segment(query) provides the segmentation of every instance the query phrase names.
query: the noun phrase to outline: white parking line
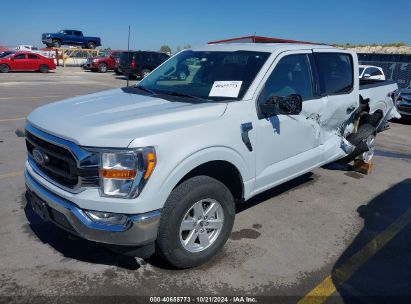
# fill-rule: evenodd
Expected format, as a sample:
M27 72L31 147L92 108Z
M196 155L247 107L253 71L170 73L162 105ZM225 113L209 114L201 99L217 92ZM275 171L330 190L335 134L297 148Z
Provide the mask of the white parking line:
M18 118L2 119L0 119L0 122L4 122L13 121L25 120L27 118L25 117L18 117Z

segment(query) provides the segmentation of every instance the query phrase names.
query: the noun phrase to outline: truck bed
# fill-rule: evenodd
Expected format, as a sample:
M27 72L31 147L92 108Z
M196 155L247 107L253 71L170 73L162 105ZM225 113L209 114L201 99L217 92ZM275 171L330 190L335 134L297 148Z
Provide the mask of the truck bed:
M395 117L398 118L399 116L398 112L397 112L391 97L392 93L398 89L398 86L396 82L391 80L387 80L383 81L379 80L360 80L360 86L359 90L360 96L364 99L369 99L370 115L381 110L383 119L388 120Z

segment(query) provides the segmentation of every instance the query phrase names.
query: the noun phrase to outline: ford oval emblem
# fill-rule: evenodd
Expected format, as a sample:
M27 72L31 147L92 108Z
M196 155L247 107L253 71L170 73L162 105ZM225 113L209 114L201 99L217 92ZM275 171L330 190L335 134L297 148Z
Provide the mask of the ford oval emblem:
M33 157L37 164L38 163L40 165L45 165L48 159L47 154L46 156L43 152L36 148L34 148L32 152Z

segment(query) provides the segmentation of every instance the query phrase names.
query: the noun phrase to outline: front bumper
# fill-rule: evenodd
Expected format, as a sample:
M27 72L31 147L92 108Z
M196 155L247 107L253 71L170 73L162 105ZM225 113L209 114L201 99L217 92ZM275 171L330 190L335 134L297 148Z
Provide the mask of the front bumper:
M92 221L84 212L83 210L73 203L53 193L38 183L26 169L25 174L25 181L28 192L28 199L36 212L43 220L52 222L61 228L79 237L89 240L112 245L131 246L143 246L151 243L156 239L160 218L161 212L157 210L141 214L127 215L128 219L125 224L105 224Z
M44 38L46 39L42 39L42 43L45 44L51 44L52 42L52 38Z

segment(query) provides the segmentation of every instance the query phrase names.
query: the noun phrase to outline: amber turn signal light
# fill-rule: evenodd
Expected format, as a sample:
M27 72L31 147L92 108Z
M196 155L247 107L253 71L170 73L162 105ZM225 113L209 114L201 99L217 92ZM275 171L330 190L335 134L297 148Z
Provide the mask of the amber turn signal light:
M134 179L136 175L136 170L126 170L106 169L100 169L99 173L100 177L104 178L123 179Z
M147 155L147 168L143 178L146 180L150 177L153 171L156 164L156 156L154 152L149 152Z

